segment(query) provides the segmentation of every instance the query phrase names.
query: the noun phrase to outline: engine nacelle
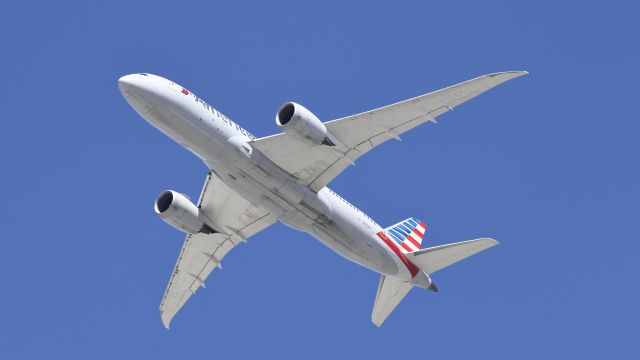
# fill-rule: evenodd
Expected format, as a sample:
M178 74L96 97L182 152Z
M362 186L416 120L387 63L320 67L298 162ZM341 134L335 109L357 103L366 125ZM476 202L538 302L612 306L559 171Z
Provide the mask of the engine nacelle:
M312 145L323 145L334 146L334 144L328 137L328 132L325 126L316 116L303 106L292 102L287 102L277 111L276 123L287 135L291 136L300 141Z
M156 213L168 224L181 231L192 234L199 233L212 233L215 231L205 223L202 219L199 208L195 205L185 196L177 192L170 190L166 190L159 195L155 202L154 208Z

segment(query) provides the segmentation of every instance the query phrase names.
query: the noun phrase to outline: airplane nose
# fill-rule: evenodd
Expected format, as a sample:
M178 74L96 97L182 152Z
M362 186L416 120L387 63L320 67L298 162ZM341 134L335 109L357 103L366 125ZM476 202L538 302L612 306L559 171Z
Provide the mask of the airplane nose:
M154 93L154 84L147 79L148 74L144 74L134 74L126 75L118 79L118 86L123 96L131 106L141 113L147 113L153 110L155 101L157 97Z
M136 76L135 74L131 74L129 75L125 75L118 79L118 86L121 92L121 93L125 94L129 91L131 87L135 85L136 80Z

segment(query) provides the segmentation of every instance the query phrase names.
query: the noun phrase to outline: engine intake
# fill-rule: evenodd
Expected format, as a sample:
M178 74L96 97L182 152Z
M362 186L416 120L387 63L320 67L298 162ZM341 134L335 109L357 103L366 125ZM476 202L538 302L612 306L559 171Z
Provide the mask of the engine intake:
M281 106L276 115L276 123L287 135L291 136L300 141L312 145L323 145L334 146L335 144L329 139L327 130L325 126L316 116L303 106L293 102L288 102Z
M156 213L167 223L180 231L192 234L199 233L212 233L216 232L204 222L203 217L200 213L200 209L195 205L185 196L177 192L170 190L166 190L159 195L155 202L154 208Z

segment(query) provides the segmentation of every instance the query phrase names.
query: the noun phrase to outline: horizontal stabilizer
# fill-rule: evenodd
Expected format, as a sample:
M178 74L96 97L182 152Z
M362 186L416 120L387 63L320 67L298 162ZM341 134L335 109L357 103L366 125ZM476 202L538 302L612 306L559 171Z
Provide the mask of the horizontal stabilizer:
M482 238L480 239L472 240L442 245L421 250L405 254L408 260L429 275L441 269L453 264L479 252L499 244L496 240L489 238Z
M381 275L379 286L376 297L372 314L372 321L376 326L380 327L381 325L407 294L412 287L412 282L404 282L388 276Z

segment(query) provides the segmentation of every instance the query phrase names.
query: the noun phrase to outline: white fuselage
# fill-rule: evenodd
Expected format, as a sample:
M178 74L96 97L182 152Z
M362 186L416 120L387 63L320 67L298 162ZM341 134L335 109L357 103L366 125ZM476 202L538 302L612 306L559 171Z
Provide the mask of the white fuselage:
M383 230L378 224L360 210L326 187L316 192L305 186L297 183L293 176L284 171L256 149L251 147L251 142L255 137L205 102L181 86L164 78L149 74L132 74L121 78L119 82L120 89L127 100L141 116L162 132L198 156L232 189L253 204L276 216L282 223L310 234L341 255L352 261L380 273L408 281L412 280L412 274L394 248L376 234Z

